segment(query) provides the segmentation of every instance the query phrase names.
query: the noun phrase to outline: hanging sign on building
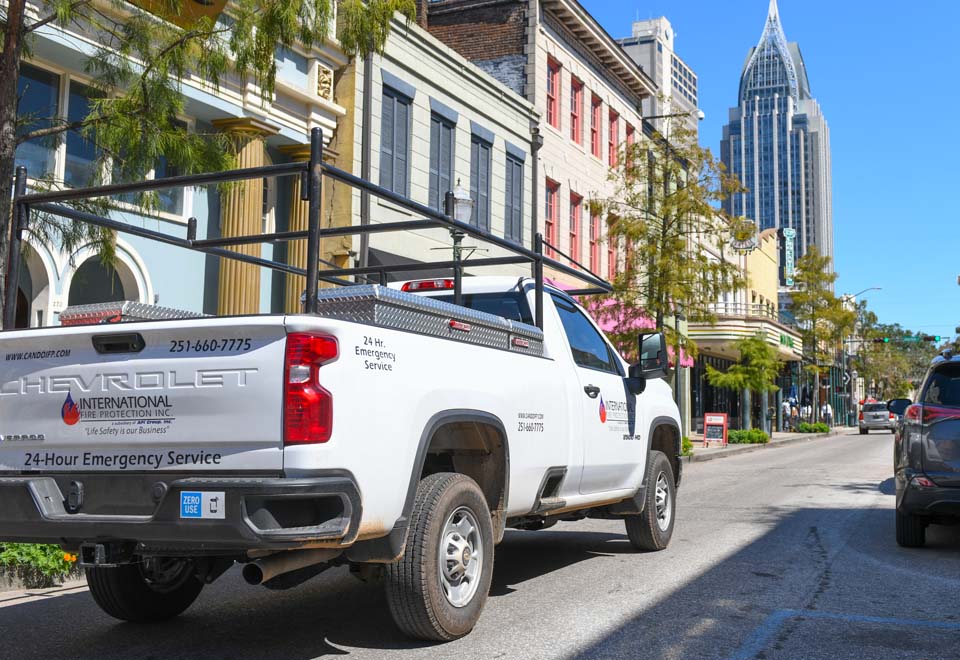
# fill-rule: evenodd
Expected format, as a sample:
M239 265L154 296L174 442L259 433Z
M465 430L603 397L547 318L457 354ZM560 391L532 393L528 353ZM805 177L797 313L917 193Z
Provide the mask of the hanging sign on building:
M780 233L782 240L782 279L785 286L794 286L795 262L795 248L796 230L792 228L781 228Z
M718 443L722 446L726 446L728 438L728 415L724 413L706 413L704 417L704 447L710 447L712 443Z

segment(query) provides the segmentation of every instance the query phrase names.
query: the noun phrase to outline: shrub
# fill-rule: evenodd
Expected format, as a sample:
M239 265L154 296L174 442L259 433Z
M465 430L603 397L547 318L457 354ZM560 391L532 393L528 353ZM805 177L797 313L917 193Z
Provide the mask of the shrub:
M76 556L66 552L58 545L40 544L3 543L0 547L0 567L20 578L28 588L50 587L61 581L75 569Z
M682 456L693 456L693 446L691 441L688 437L684 436L682 439Z
M770 438L766 433L759 429L753 429L749 430L733 430L728 432L728 442L734 444L764 444L769 442Z
M830 429L828 425L822 422L820 422L813 424L805 422L801 422L797 427L797 431L800 433L806 433L810 434L815 433L829 433Z

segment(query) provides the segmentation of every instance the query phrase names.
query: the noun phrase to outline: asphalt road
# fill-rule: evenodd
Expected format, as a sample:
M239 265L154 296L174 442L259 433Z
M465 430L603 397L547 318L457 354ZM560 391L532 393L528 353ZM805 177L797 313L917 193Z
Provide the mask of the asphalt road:
M510 532L498 548L491 596L479 626L466 638L444 646L410 643L393 628L379 586L358 582L343 569L334 569L292 591L276 592L245 586L235 568L206 590L187 613L173 622L148 627L119 623L99 612L86 590L0 607L0 658L192 658L309 658L337 656L360 658L757 658L765 659L866 658L960 658L960 528L930 528L927 549L908 551L895 546L890 434L828 438L686 466L673 543L661 553L632 553L618 521L592 521L563 524L542 532Z

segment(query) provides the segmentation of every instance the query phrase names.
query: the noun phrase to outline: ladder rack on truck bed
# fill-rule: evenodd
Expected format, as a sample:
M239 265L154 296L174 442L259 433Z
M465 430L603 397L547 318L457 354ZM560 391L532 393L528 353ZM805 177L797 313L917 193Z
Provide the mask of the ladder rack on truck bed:
M357 286L358 282L344 278L375 278L384 286L388 275L434 269L452 270L454 282L454 304L460 304L464 266L473 268L530 263L536 291L534 317L538 329L543 329L543 301L544 265L584 283L584 288L567 292L573 295L605 293L612 291L610 284L535 233L532 250L452 217L323 162L323 129L313 127L310 137L310 160L203 174L178 176L142 181L28 194L26 168L17 167L14 192L13 219L3 313L3 330L13 329L19 280L23 231L30 231L31 214L38 211L195 251L306 277L306 291L318 291L319 281L345 286ZM302 200L309 203L307 230L275 232L244 236L197 239L197 218L189 218L185 238L141 227L66 206L67 202L178 187L189 187L282 176L301 176ZM435 228L439 227L474 237L504 249L510 256L473 259L467 262L459 258L443 261L344 268L321 268L320 241L322 237L358 235ZM395 204L422 217L416 220L321 228L322 188L323 175ZM274 244L307 239L306 269L302 269L280 261L242 254L225 248L260 243ZM305 296L305 313L317 314L322 306L328 307L332 294ZM544 255L544 246L567 259L571 266Z

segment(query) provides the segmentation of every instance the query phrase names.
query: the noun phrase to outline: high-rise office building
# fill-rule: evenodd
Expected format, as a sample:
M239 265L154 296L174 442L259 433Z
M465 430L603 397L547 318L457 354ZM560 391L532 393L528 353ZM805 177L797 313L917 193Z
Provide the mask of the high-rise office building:
M669 21L664 16L632 23L632 37L620 39L619 43L628 54L656 83L660 93L645 99L642 108L644 117L675 113L687 113L686 125L696 134L698 127L698 83L696 73L674 52L675 33ZM660 123L655 123L656 127L661 128Z
M786 41L776 0L771 0L764 30L758 45L749 51L740 79L738 106L730 110L728 124L722 129L721 158L731 173L738 177L747 191L731 196L725 203L725 211L755 220L761 230L777 227L786 242L795 234L796 247L790 251L800 257L810 245L816 245L822 254L833 257L832 193L829 130L819 105L812 95L806 69L798 44ZM789 285L792 265L782 260L781 284Z

